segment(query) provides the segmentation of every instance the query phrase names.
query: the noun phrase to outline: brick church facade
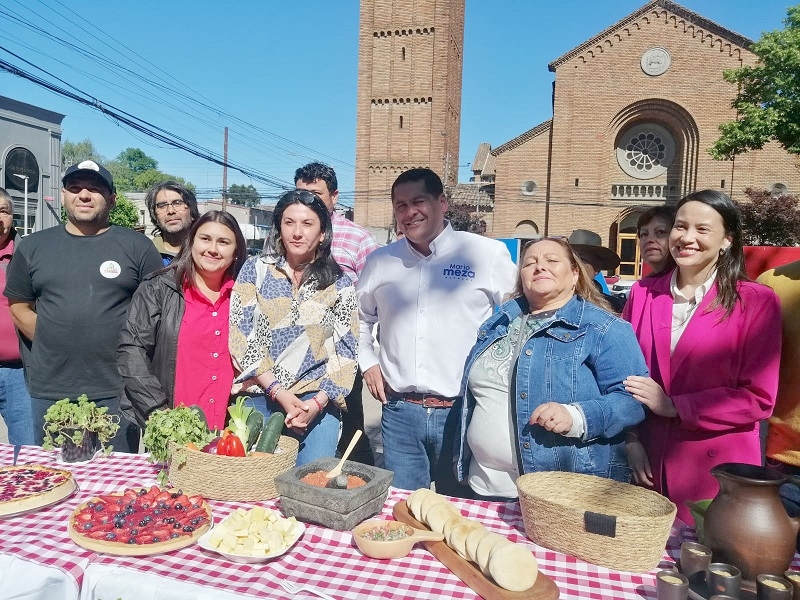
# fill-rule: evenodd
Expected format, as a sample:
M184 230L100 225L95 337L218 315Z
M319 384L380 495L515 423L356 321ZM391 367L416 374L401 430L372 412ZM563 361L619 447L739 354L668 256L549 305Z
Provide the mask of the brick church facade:
M706 151L719 136L718 125L737 118L731 104L737 89L723 80L722 71L756 63L750 40L668 0L655 0L549 64L555 76L552 119L491 150L483 143L473 164L475 185L493 186L494 211L482 215L487 224L486 236L531 238L540 235L567 235L577 227L595 231L624 259L618 273L624 277L640 277L640 263L635 238L635 219L647 208L665 202L673 203L692 190L715 188L741 200L747 187L800 193L800 164L775 143L728 161L715 161Z

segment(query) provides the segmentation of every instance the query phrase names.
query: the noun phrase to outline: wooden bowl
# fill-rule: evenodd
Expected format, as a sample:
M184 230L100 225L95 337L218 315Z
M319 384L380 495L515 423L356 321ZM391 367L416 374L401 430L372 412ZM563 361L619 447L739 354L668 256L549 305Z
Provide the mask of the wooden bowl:
M363 554L372 558L383 559L401 558L409 554L415 543L422 541L442 541L444 538L443 534L414 528L398 521L392 521L373 519L361 523L352 530L353 537L356 545ZM363 537L366 533L376 528L387 529L391 531L401 530L405 532L406 536L400 539L390 540L376 540Z

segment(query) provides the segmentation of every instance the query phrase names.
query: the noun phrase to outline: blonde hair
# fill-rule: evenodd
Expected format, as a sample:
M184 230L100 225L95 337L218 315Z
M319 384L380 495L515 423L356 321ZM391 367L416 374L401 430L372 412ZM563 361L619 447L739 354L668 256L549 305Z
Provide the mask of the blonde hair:
M516 286L513 296L515 298L524 296L521 274L521 268L527 251L537 243L544 241L553 241L563 248L573 270L578 272L578 277L574 293L589 302L611 313L616 314L610 304L594 284L593 279L588 273L584 264L574 251L565 237L544 237L527 242L522 248L519 261L520 267L517 278Z

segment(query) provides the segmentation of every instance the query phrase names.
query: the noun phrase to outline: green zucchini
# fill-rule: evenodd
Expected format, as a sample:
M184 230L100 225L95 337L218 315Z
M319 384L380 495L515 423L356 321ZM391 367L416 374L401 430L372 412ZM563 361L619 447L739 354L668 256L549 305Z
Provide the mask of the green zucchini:
M203 424L208 431L208 425L206 416L203 410L200 406L196 405L191 405L187 407L193 412L199 416Z
M276 412L271 415L262 429L261 434L256 444L255 451L260 452L273 453L277 445L283 429L285 416L281 412Z
M246 446L246 450L249 451L256 443L262 431L264 422L263 414L256 410L253 410L246 420L246 428L248 433L248 437Z

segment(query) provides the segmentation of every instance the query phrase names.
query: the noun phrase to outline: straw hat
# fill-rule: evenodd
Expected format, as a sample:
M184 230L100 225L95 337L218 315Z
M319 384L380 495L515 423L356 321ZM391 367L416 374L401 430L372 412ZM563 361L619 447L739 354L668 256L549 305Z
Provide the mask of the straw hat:
M620 263L620 258L614 251L602 246L601 236L594 232L582 229L577 229L572 232L568 239L570 245L578 256L585 262L590 262L601 270L614 270Z

